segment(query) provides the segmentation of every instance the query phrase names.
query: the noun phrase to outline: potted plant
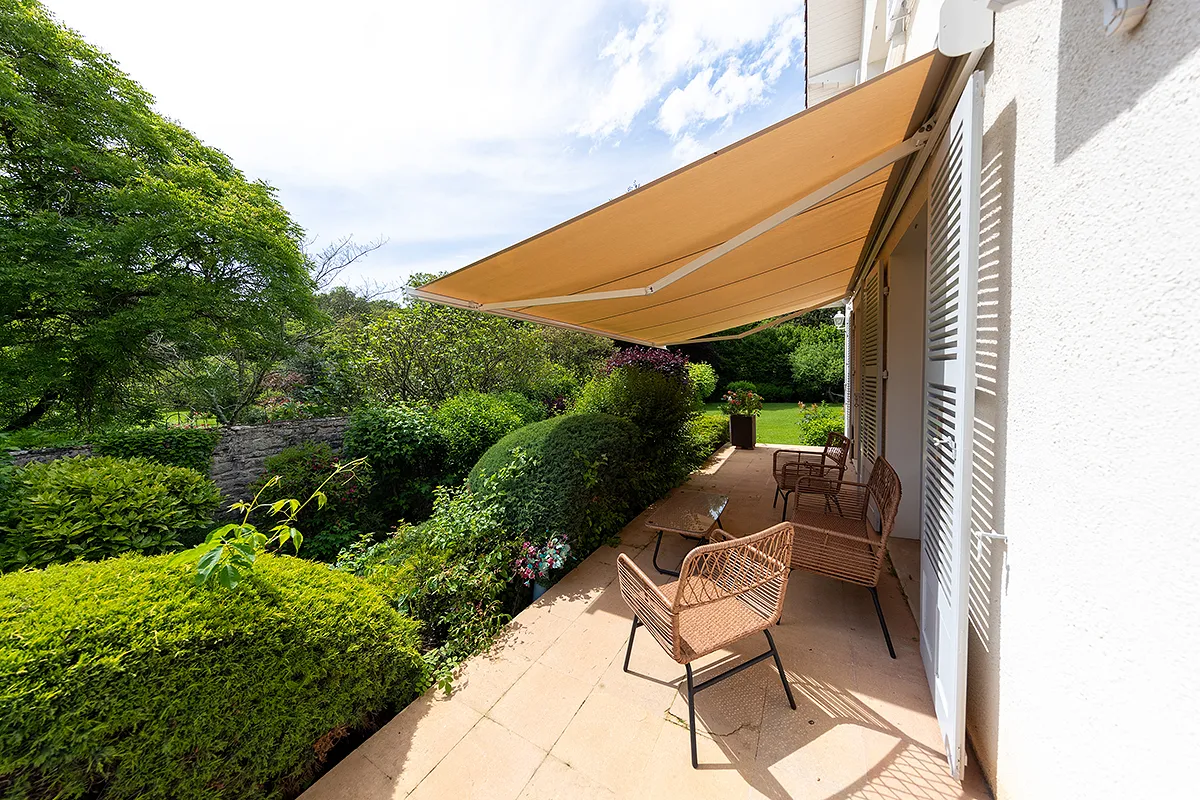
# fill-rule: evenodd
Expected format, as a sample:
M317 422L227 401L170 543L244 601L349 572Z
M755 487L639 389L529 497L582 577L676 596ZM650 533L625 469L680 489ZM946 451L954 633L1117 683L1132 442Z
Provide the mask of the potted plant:
M537 600L549 587L549 580L551 573L563 567L570 550L569 544L559 536L552 537L540 548L528 540L523 543L520 556L514 563L515 574L524 581L526 586L533 586L533 600Z
M745 389L729 390L724 396L721 410L730 417L730 441L736 447L744 449L754 449L756 442L756 419L762 410L762 397L753 391Z

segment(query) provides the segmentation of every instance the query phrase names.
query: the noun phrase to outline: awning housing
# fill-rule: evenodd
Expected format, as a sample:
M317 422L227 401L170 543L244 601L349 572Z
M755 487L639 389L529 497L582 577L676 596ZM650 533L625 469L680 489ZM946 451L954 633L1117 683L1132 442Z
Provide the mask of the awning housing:
M617 339L655 345L680 343L737 326L824 306L845 296L869 238L893 195L905 160L927 143L929 117L951 60L931 53L562 224L410 292L421 299L592 332Z

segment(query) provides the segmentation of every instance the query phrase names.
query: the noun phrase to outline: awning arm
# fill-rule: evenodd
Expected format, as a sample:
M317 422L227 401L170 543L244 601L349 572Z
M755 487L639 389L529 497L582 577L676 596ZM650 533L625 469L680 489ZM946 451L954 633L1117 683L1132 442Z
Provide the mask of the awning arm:
M736 334L704 337L668 342L666 346L707 343L742 339L774 327L820 308L831 307L828 305L812 307L792 312L763 323L749 330Z
M516 319L607 338L615 338L612 333L564 322L541 318L515 311L495 310L486 312L493 315L507 318ZM470 310L482 311L479 304L433 293L417 287L406 286L402 289L405 296L444 306ZM661 348L665 345L622 335L616 336L619 340L654 348Z
M862 164L746 230L715 247L646 287L504 301L479 304L468 301L463 307L492 312L507 309L645 296L651 295L698 270L715 260L775 228L892 164L923 148L929 140L930 126L922 126L916 134L878 156Z

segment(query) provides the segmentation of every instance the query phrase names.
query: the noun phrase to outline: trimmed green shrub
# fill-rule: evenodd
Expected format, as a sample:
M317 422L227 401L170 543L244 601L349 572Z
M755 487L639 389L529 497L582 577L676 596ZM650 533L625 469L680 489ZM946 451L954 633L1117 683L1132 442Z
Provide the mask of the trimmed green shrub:
M565 536L572 548L572 558L581 559L619 532L634 510L641 511L631 496L635 474L642 467L638 462L639 430L628 420L605 414L568 414L517 429L496 443L483 455L470 473L469 484L477 493L488 478L497 475L517 459L528 459L528 464L505 477L498 492L507 528L518 536L541 541L555 535Z
M299 556L320 561L333 561L341 550L357 539L361 531L374 529L378 522L368 511L367 499L373 486L371 466L367 464L335 476L321 489L327 499L323 507L314 502L305 507L296 518L294 525L304 536ZM329 478L341 460L329 444L307 442L284 450L265 460L263 474L246 489L251 498L261 490L260 502L269 503L282 499L293 498L303 502ZM279 476L279 482L271 486L266 486L273 476Z
M711 365L703 362L690 362L688 366L688 376L692 386L695 399L698 403L702 403L715 392L719 380L716 372Z
M507 391L494 395L516 410L521 419L523 424L528 424L546 419L548 413L548 404L533 400L525 395L515 391Z
M733 381L727 384L725 389L726 393L732 392L743 391L758 393L758 389L756 384L752 382L743 380L736 381Z
M8 497L0 516L0 569L41 566L78 559L97 560L127 552L162 553L179 545L197 543L209 525L221 497L213 482L193 470L164 465L144 459L120 459L109 457L73 457L45 463L31 463L12 472Z
M790 354L790 362L793 381L800 398L804 400L824 400L829 391L840 391L844 383L844 355L845 333L833 325L823 325L819 327L798 328L795 339L796 347Z
M429 515L432 505L434 488L441 483L444 467L446 445L431 407L423 404L402 404L388 407L373 407L361 409L353 414L343 441L343 456L348 459L366 457L372 468L375 482L368 501L389 524L400 519L422 519Z
M759 382L755 384L757 392L762 397L765 402L789 402L794 398L795 394L793 387L789 384L777 384L771 383Z
M671 375L653 369L631 366L617 368L607 375L592 380L585 386L576 406L577 412L608 414L624 418L633 423L639 433L637 449L641 463L632 476L633 502L642 507L657 499L682 479L692 468L686 433L688 421L697 414L690 383L686 380L686 370L680 365L679 374Z
M6 678L0 696L0 784L8 798L249 798L293 796L309 782L333 744L351 730L371 727L376 714L397 709L423 689L426 681L414 623L397 613L378 592L358 579L297 558L261 557L253 575L234 591L197 588L187 570L167 565L168 557L127 556L95 564L73 564L0 577L0 666Z
M702 414L689 422L688 431L693 468L701 464L718 449L729 441L729 421L725 415L717 414Z
M498 396L479 393L464 393L443 401L435 412L435 419L446 447L446 481L451 484L460 482L482 454L509 432L522 426L524 422L516 409Z
M94 454L122 458L145 458L165 465L188 468L205 475L209 475L213 452L220 438L220 433L215 429L165 427L161 428L131 429L106 434L97 441L93 447Z
M827 405L823 402L819 404L800 404L801 416L797 443L801 445L824 446L827 434L831 431L844 432L845 427L843 407Z

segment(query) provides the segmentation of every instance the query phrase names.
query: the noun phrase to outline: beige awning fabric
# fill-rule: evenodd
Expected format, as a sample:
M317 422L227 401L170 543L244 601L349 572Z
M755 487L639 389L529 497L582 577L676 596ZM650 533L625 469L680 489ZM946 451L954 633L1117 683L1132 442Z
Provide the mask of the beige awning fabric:
M655 345L679 343L729 328L826 305L845 296L863 250L898 182L896 175L910 155L925 144L924 128L951 60L933 52L612 201L411 292L422 299L597 333L617 339Z

